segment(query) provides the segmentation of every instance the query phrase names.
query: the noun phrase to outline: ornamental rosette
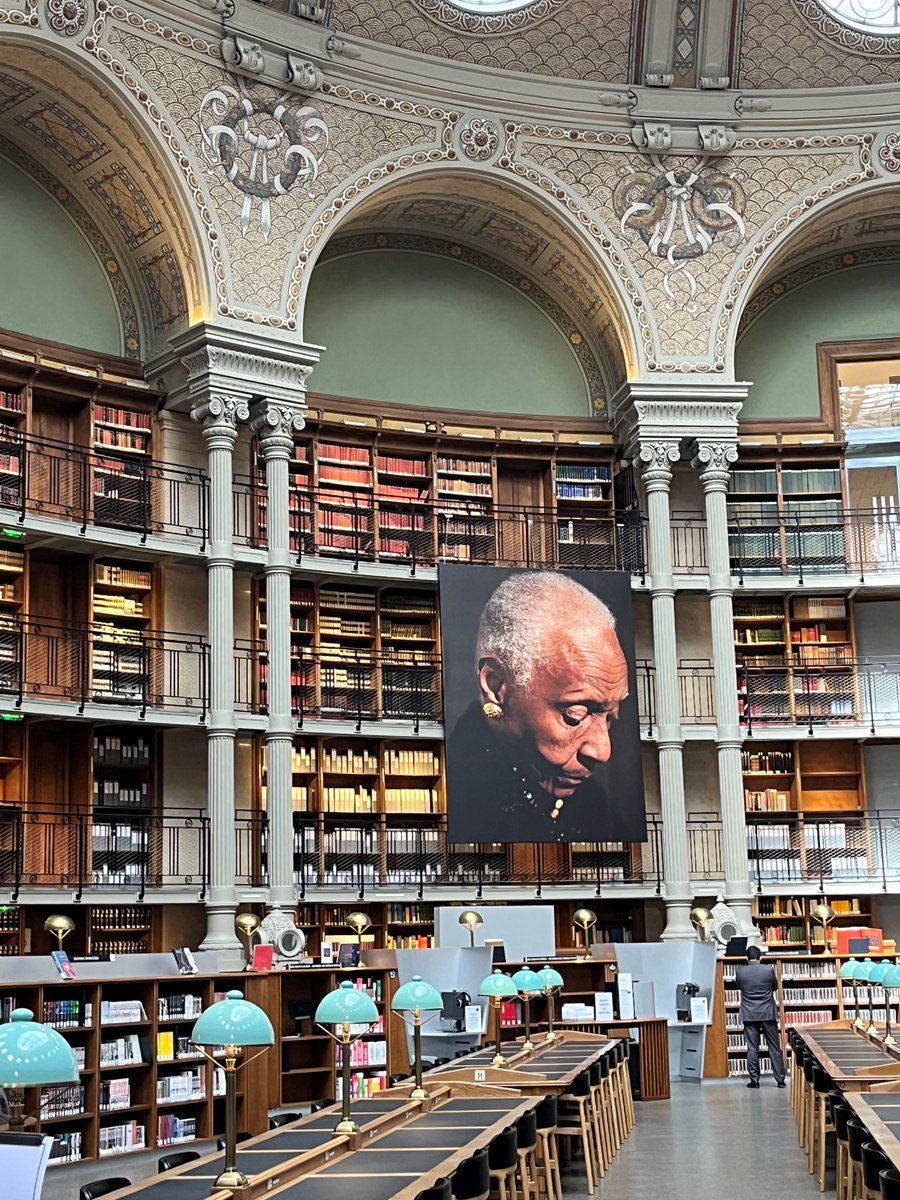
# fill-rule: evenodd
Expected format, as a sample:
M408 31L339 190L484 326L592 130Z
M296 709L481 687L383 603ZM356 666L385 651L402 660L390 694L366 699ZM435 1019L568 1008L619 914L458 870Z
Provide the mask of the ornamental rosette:
M480 162L488 161L496 155L500 142L500 135L499 130L495 122L488 118L472 117L463 128L460 135L460 142L464 155L473 161Z

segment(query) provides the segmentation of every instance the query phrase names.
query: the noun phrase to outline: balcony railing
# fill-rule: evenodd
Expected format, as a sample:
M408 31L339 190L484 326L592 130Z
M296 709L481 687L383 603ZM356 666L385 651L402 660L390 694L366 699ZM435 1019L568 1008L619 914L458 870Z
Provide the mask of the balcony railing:
M733 571L742 584L745 577L797 575L802 583L807 576L817 578L829 574L853 575L863 583L868 575L900 571L900 522L895 514L879 514L862 510L846 510L827 514L783 514L777 517L739 517L733 512L728 523Z
M0 695L11 696L18 707L28 698L75 702L81 712L88 703L120 705L136 708L142 716L149 710L191 709L200 721L206 718L208 691L208 645L204 638L153 630L112 631L101 623L80 625L16 614L4 614L0 620Z
M751 736L756 728L776 725L805 726L811 735L818 727L865 726L873 736L881 729L900 726L900 656L887 657L877 660L862 658L828 661L840 658L841 648L812 643L798 648L800 654L821 656L822 662L788 660L764 654L758 664L752 660L739 671L738 682L741 718Z
M440 501L387 498L348 488L322 488L291 492L289 518L291 547L300 563L308 556L403 565L411 570L444 562L521 566L550 566L643 572L644 540L640 515L623 518L590 510L561 512L544 507L505 507L463 498ZM246 477L236 479L233 491L235 537L242 544L263 546L266 542L266 495L264 486Z
M199 549L205 548L208 519L208 477L200 470L110 450L102 453L4 429L0 438L0 508L16 510L20 524L29 516L46 516L77 524L82 534L89 526L137 532L144 541L151 535L173 534L199 541Z
M747 846L752 878L758 886L803 881L817 882L821 891L838 883L866 884L869 888L887 890L888 886L900 882L900 812L872 810L864 815L843 817L778 814L747 822Z
M145 814L111 815L98 808L91 813L9 808L0 808L0 887L11 889L15 899L22 887L71 889L79 900L86 887L135 891L140 900L148 890L196 887L202 900L207 893L209 866L209 822L202 811L168 809L158 817Z

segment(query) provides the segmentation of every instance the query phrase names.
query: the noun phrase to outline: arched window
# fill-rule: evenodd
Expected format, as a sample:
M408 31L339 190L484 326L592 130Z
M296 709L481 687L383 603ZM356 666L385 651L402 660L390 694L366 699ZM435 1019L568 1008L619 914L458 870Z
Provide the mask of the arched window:
M891 35L900 33L900 0L817 0L822 9L842 24L866 33Z

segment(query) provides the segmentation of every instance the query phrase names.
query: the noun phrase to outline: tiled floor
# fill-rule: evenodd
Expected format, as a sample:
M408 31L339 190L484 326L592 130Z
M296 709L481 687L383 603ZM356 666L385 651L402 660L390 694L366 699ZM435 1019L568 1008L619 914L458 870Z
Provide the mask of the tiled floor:
M764 1195L782 1200L812 1200L820 1195L798 1145L787 1090L777 1090L772 1082L764 1082L759 1091L748 1090L743 1082L721 1081L698 1086L674 1084L672 1101L636 1104L637 1126L617 1157L594 1200L723 1200L757 1200ZM122 1173L135 1182L154 1173L159 1151L117 1159L49 1170L41 1200L77 1200L79 1185L87 1180ZM566 1200L586 1200L583 1177L579 1171L565 1172Z

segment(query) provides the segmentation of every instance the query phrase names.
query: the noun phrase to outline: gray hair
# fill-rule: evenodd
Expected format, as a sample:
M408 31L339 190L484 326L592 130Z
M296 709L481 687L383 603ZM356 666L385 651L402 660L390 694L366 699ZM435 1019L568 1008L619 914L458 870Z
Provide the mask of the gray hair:
M551 571L538 571L511 575L496 588L482 611L479 627L476 654L476 667L485 657L495 657L505 665L517 686L529 684L536 669L547 664L552 656L555 634L564 632L580 640L587 635L595 635L598 628L615 631L615 616L604 602L565 574Z

